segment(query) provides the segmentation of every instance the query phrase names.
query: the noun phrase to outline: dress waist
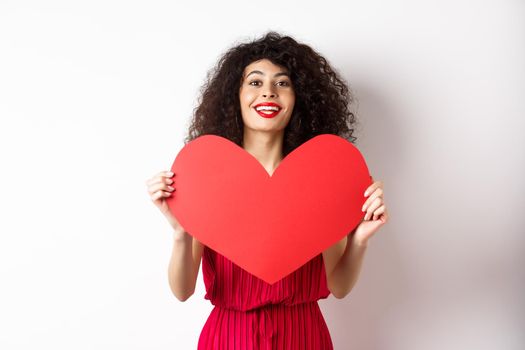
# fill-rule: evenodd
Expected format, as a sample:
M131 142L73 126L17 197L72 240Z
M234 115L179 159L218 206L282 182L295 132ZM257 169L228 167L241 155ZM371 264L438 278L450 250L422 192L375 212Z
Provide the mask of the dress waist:
M299 307L303 307L309 304L316 304L319 302L316 300L309 300L305 301L291 303L284 302L274 303L267 303L269 302L264 303L247 306L230 305L222 303L215 302L211 303L216 307L231 310L243 312L256 311L254 310L265 309L288 308Z
M294 315L297 317L307 317L304 313L311 315L322 314L317 301L306 301L292 304L278 303L268 303L252 307L248 309L240 309L234 306L225 305L223 306L214 304L214 308L213 312L221 313L223 317L234 317L245 317L253 320L252 324L253 330L261 340L261 349L271 349L272 338L277 330L275 323L280 319L284 319L286 315Z

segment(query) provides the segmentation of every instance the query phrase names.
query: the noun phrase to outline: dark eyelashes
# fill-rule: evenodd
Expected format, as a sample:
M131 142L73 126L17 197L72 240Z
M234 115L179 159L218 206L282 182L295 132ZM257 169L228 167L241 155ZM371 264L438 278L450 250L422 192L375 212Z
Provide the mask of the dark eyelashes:
M283 83L285 84L282 86L288 86L292 85L290 83L285 81L280 81L282 82L279 82L276 84ZM253 83L260 83L260 81L258 80L252 80L254 81L250 81L248 84L253 86Z

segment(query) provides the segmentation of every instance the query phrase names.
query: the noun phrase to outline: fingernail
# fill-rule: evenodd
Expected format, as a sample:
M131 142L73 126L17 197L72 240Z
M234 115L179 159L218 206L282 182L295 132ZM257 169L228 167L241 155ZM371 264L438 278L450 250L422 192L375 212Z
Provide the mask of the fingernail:
M170 172L167 172L168 177L169 176L173 176L174 175L173 172L169 171Z

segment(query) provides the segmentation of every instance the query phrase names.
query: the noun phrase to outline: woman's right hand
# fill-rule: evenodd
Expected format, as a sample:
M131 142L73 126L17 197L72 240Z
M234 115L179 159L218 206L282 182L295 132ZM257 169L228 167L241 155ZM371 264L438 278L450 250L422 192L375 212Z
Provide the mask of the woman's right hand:
M170 179L176 174L168 171L162 171L146 181L146 183L152 202L157 206L176 232L181 233L185 231L176 218L170 211L165 199L170 197L175 190L174 185L174 180Z

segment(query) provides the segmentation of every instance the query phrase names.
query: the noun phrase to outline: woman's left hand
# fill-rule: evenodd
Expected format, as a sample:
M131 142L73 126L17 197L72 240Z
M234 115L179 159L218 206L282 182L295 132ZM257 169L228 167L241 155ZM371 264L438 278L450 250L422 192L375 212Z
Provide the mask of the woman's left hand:
M388 221L389 216L383 199L383 181L375 181L369 186L365 192L365 197L368 197L363 206L362 210L367 212L361 222L350 235L352 235L352 239L359 244L366 245L375 232Z

